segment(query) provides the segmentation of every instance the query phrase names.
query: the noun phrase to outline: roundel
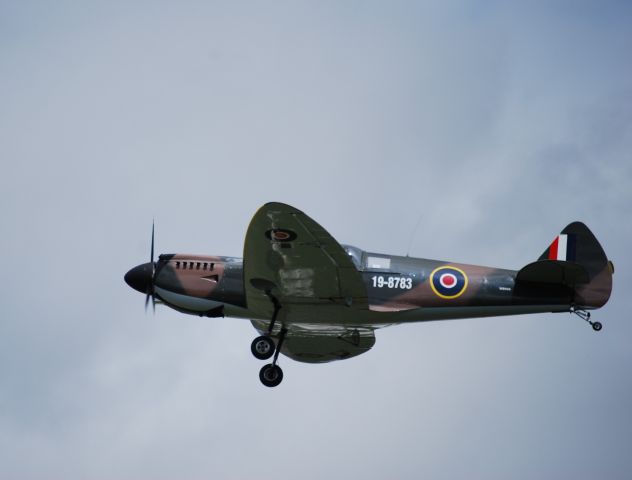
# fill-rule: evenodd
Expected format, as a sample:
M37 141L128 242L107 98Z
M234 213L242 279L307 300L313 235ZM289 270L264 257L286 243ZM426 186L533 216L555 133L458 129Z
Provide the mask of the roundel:
M442 266L433 270L430 276L430 284L432 289L435 294L442 298L449 299L453 299L458 297L463 294L467 287L468 283L468 278L464 271L455 267Z
M265 232L266 239L267 238L274 241L281 242L291 242L297 238L297 234L290 230L274 228Z

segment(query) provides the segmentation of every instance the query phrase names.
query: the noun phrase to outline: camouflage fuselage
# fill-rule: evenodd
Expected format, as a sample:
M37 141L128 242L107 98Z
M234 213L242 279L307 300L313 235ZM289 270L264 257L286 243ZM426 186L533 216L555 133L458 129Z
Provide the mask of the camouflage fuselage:
M124 280L132 288L146 295L145 305L157 301L183 313L209 317L236 317L249 319L260 335L251 342L251 351L257 359L274 359L262 368L259 375L263 385L278 386L283 376L277 360L280 353L301 362L320 363L349 358L365 353L375 345L375 329L394 324L438 320L551 312L573 312L598 332L603 326L591 320L588 310L602 307L610 298L614 267L591 231L581 222L569 223L538 258L518 270L513 270L365 252L355 247L341 245L319 224L295 207L270 201L258 209L248 227L244 241L244 258L179 254L162 255L154 263L154 235L153 230L149 262L133 268L125 274Z
M362 275L368 298L369 309L352 315L329 315L321 309L323 322L353 325L371 324L375 326L406 322L528 313L568 311L575 300L571 289L561 286L545 287L516 285L517 271L415 258L368 253L347 245L346 250ZM225 316L265 320L248 310L244 288L243 263L241 259L232 257L171 254L160 256L156 266L155 291L159 299L169 306L183 313L214 317ZM284 318L285 322L307 322L304 318ZM307 323L319 323L319 318L309 318ZM602 305L583 305L588 308L596 308Z

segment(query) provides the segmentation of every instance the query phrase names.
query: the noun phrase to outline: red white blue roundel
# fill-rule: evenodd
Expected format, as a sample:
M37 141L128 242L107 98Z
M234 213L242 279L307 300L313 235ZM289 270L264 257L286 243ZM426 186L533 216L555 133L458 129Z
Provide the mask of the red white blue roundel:
M453 299L458 297L463 294L467 287L468 283L468 278L464 271L455 267L442 266L435 269L430 276L430 285L435 294L442 298L449 299Z

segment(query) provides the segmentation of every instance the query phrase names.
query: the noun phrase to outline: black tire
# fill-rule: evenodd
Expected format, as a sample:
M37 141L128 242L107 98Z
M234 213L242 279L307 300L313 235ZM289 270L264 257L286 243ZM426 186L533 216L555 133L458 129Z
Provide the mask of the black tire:
M271 338L267 336L259 336L252 341L251 348L251 352L257 359L262 360L266 360L272 357L275 351L276 346Z
M599 322L593 322L592 325L593 330L598 332L599 331L602 329L602 324Z
M264 386L269 387L274 387L278 386L281 382L283 378L283 373L281 369L278 365L268 364L261 368L259 375L260 380Z

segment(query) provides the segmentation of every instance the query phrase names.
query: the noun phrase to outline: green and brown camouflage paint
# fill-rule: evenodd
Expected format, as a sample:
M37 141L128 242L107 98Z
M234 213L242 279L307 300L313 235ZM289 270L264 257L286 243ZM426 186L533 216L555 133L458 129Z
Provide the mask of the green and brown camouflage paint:
M594 236L584 224L577 222L568 225L538 259L519 270L514 270L366 252L351 246L341 246L319 225L300 211L284 204L268 203L256 213L249 227L244 250L249 262L244 270L244 260L235 257L176 254L161 255L157 262L139 265L125 274L125 281L133 288L183 313L211 317L229 316L249 319L260 334L285 339L279 351L298 361L317 363L348 358L368 351L375 343L374 330L389 325L413 322L546 312L577 312L580 317L589 321L587 310L599 308L607 302L611 293L614 268ZM275 328L270 326L274 304L281 306ZM595 330L602 328L598 322L590 322Z
M520 281L520 271L441 261L364 252L355 247L345 246L362 276L366 288L370 312L382 313L407 311L411 314L397 320L414 321L416 310L420 321L431 319L426 314L433 310L441 319L440 309L450 309L449 318L463 318L471 315L482 307L508 307L498 309L498 314L524 313L530 309L516 308L513 312L510 307L544 307L544 311L568 311L572 306L588 309L600 308L608 301L612 285L612 268L596 239L583 224L575 223L564 230L581 236L578 246L578 264L585 268L589 276L588 281L575 285L560 282ZM156 266L155 284L158 297L166 304L186 313L214 316L227 314L256 318L257 316L248 311L244 292L242 259L233 257L173 254L160 256ZM460 294L453 297L442 295L432 288L431 275L439 267L451 267L463 272L467 279L467 284ZM173 301L178 296L208 300L208 304L198 303L191 307L185 302ZM381 260L389 268L371 268L371 261ZM556 265L563 274L563 263L544 259L540 261ZM546 258L547 250L541 258Z

